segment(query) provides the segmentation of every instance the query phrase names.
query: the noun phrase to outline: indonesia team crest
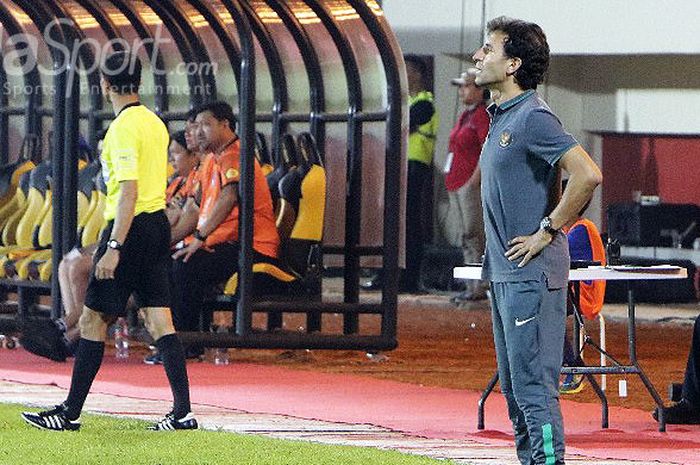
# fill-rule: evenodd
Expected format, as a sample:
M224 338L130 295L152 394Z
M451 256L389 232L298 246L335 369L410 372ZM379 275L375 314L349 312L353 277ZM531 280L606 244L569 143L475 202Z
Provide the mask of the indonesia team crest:
M499 141L499 145L504 148L509 146L511 144L512 140L512 136L510 132L506 131L505 131L501 133Z

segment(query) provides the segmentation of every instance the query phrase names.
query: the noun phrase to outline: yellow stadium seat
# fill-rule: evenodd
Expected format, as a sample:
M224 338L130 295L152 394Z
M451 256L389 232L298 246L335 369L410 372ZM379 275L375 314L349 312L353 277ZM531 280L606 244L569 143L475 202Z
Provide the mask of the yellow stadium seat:
M272 199L275 217L278 218L281 206L281 201L279 187L280 181L288 174L290 170L295 170L298 163L297 158L296 147L294 139L291 135L285 135L282 139L280 146L280 159L276 160L274 170L266 176Z
M25 172L29 171L35 167L35 164L30 160L20 160L0 167L0 206L3 206L12 199L17 188L21 177Z
M43 193L43 203L37 216L31 217L27 212L18 226L17 235L17 247L7 250L4 255L0 257L0 277L14 277L27 280L29 271L28 266L30 262L38 260L45 260L51 253L49 249L52 242L52 228L53 224L52 211L52 194L48 180L35 179L33 186L30 180L30 197L32 193L32 185L35 189L34 193ZM81 159L78 164L79 171L77 200L78 216L78 222L86 215L88 203L84 190L91 190L85 184L89 186L93 183L92 178L100 168L94 163L89 165ZM31 230L31 241L27 236ZM20 226L27 229L20 229Z
M101 231L106 225L104 218L104 211L106 203L106 187L100 175L96 176L96 184L92 194L95 199L95 206L91 211L80 234L80 241L82 246L86 246L94 243L98 241Z
M106 198L105 193L106 188L102 179L98 162L93 162L80 172L78 199L78 246L84 247L97 242L100 233L106 223L103 216ZM18 278L46 281L51 279L52 272L50 252L47 256L41 252L37 252L16 265Z
M326 190L326 175L314 141L310 134L304 133L297 138L299 166L288 170L278 183L281 206L277 219L277 226L281 243L279 264L262 262L253 264L254 296L260 296L264 293L311 293L320 295L322 258L321 247L325 212ZM238 287L238 277L236 272L227 282L224 289L224 294L231 296L236 294Z
M23 248L33 248L34 240L34 231L37 230L46 211L45 206L45 202L46 194L49 190L48 178L51 172L51 166L48 161L44 161L31 172L29 182L29 187L24 211L18 219L14 231L10 230L16 215L13 215L12 223L8 222L3 233L3 241L6 245L0 248L0 254L5 255L14 249Z
M36 165L30 161L24 161L0 167L0 191L2 194L0 197L0 229L2 229L10 216L16 212L24 203L28 189L29 175L24 176L24 174L32 170ZM19 186L23 184L24 190ZM26 180L22 184L22 178Z
M21 177L18 188L15 191L12 200L5 204L0 210L0 242L2 245L15 244L15 234L17 225L27 207L27 199L29 188L29 181L31 172L26 172Z

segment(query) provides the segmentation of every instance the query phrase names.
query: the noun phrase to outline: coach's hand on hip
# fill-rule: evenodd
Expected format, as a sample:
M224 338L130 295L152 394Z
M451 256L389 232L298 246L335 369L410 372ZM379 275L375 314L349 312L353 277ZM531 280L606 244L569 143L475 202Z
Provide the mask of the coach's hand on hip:
M114 279L116 269L120 258L119 251L111 248L108 248L95 266L95 277L99 280L110 279Z
M552 242L553 238L552 234L542 229L532 235L526 236L518 236L508 242L511 248L506 251L505 255L510 261L514 261L523 257L517 267L523 267L534 257L538 255L544 248Z

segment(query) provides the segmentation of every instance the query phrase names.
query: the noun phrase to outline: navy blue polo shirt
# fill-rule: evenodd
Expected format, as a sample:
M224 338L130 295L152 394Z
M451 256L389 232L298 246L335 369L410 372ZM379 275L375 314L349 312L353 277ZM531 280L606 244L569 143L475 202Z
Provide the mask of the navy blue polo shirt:
M568 280L569 260L568 246L565 234L559 233L543 251L522 268L516 267L522 258L512 262L505 257L505 252L509 249L508 242L515 237L529 235L537 232L541 219L549 215L558 202L559 169L556 164L564 154L578 143L573 136L564 130L559 120L534 90L529 90L500 105L492 104L487 110L491 117L489 134L483 146L480 162L482 177L481 186L486 242L483 278L495 282L506 282L538 280L544 275L550 288L560 288L566 286Z

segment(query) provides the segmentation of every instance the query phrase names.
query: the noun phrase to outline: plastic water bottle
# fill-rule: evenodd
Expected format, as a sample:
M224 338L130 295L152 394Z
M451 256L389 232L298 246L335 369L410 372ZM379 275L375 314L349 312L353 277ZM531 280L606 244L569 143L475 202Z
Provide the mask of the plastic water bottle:
M117 320L116 329L114 337L115 343L115 350L116 348L115 356L117 360L127 360L129 356L128 324L125 318L122 317Z
M7 336L3 334L0 334L0 349L7 349L12 350L20 347L19 340L17 337L11 336Z
M214 355L214 365L229 365L229 354L227 348L216 348ZM217 328L217 333L227 333L227 328L222 325Z
M370 361L377 363L383 363L388 361L389 359L388 357L380 352L368 352L367 351L366 356Z
M18 338L13 336L6 339L5 346L8 349L12 350L16 349L20 347L19 339Z

